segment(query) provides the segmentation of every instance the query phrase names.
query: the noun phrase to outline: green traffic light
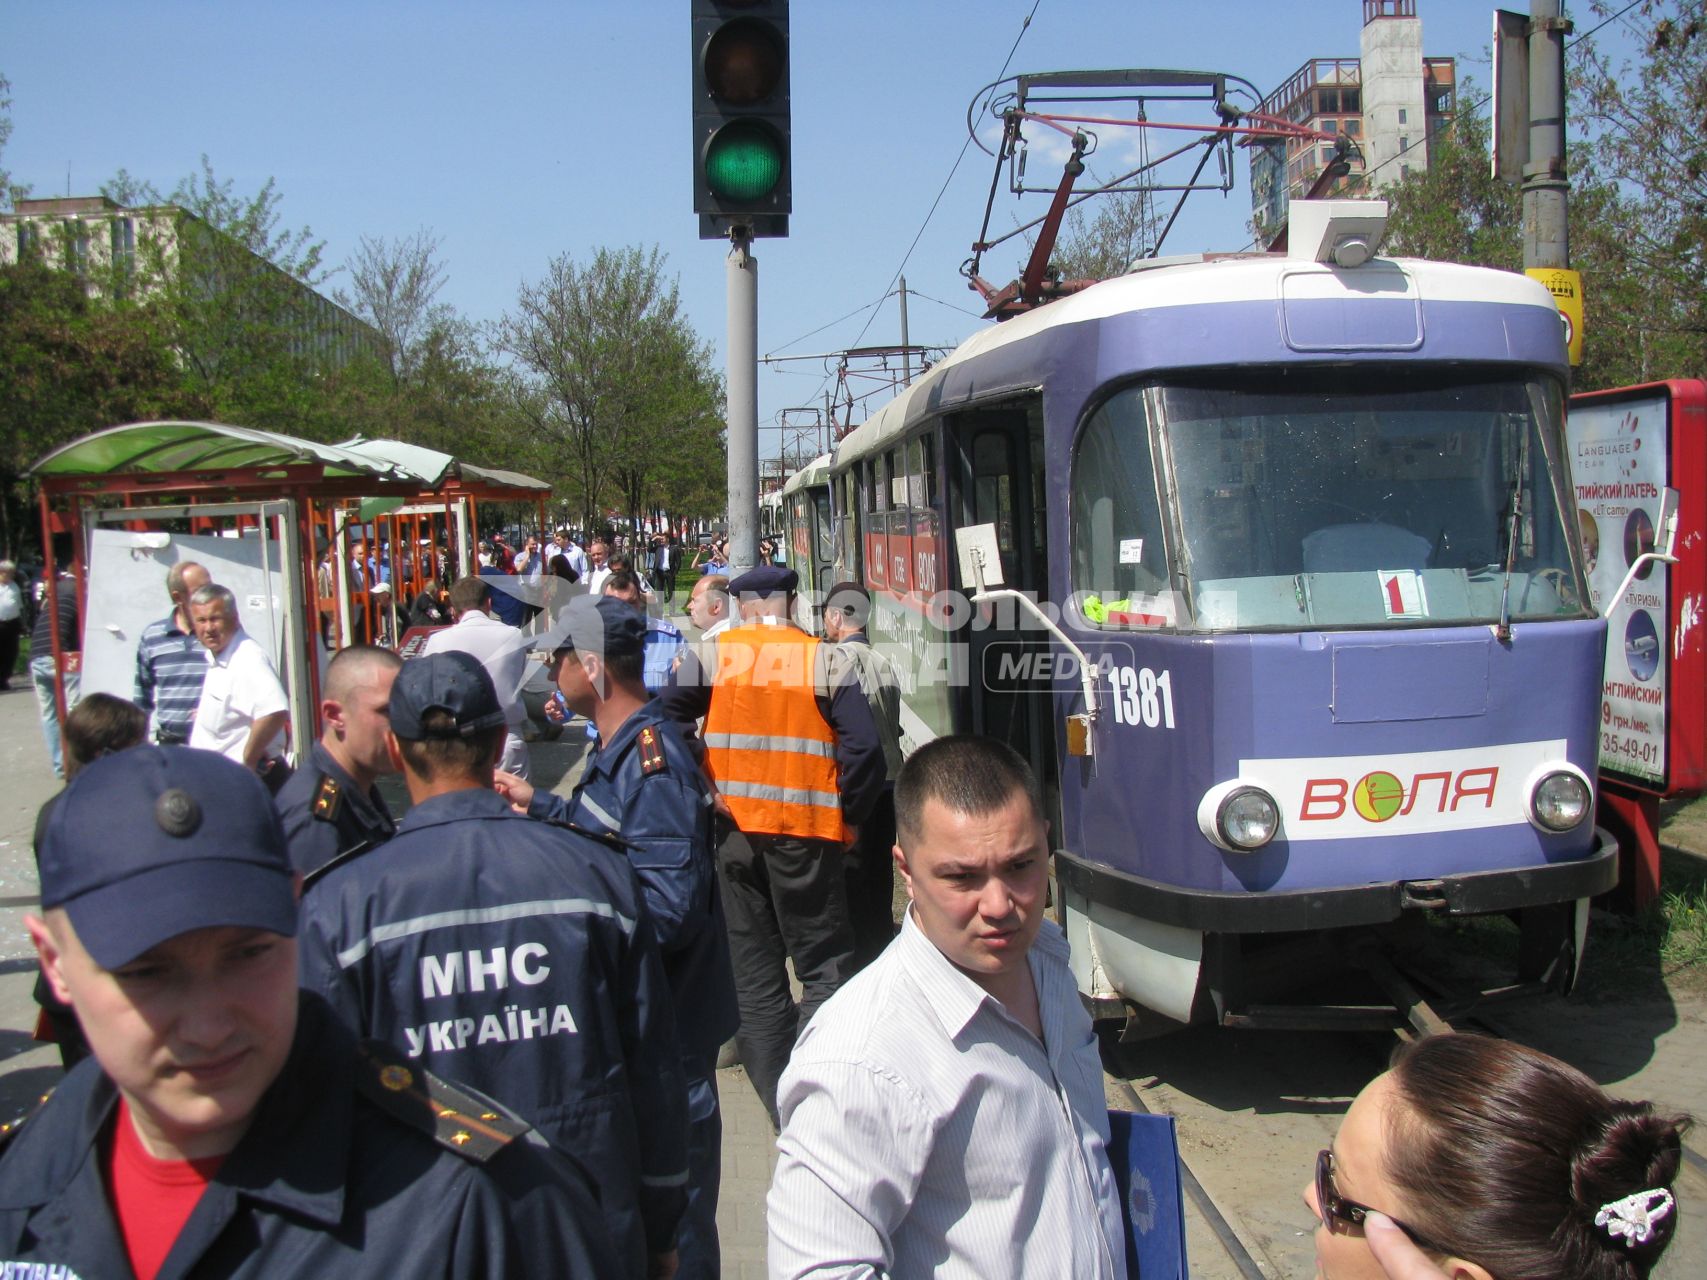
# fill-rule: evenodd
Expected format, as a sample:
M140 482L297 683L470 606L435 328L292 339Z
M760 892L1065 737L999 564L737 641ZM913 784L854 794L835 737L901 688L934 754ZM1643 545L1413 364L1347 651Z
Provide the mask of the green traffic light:
M780 141L771 130L759 122L737 121L718 131L707 145L704 161L706 180L712 192L720 199L737 202L750 202L771 194L782 177L782 159Z

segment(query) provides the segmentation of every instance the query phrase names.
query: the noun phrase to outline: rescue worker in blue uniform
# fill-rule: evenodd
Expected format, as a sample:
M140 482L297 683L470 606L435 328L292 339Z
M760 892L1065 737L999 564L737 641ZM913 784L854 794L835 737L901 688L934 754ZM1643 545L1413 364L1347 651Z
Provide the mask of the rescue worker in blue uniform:
M375 784L379 777L396 772L389 760L386 742L390 689L402 662L393 652L377 646L357 645L340 650L328 664L322 688L321 716L324 727L321 737L311 748L307 762L288 779L275 797L293 866L311 882L340 860L355 857L387 841L395 832L395 823Z
M687 1180L687 1102L671 1000L651 920L633 869L613 844L520 815L494 789L494 769L506 735L503 707L483 666L467 653L447 652L407 661L394 682L390 702L390 750L414 802L392 841L331 871L307 891L303 901L302 980L360 1032L387 1040L416 1062L499 1098L596 1173L601 1199L630 1272L671 1275Z
M42 916L25 919L48 981L76 1010L94 1049L26 1123L7 1127L0 1167L0 1273L39 1276L418 1277L620 1275L615 1248L584 1171L495 1103L434 1080L382 1045L361 1045L317 997L298 991L293 878L272 800L257 775L214 753L148 746L101 758L80 772L47 824L41 850Z
M721 1123L715 1077L718 1047L734 1034L739 1020L723 910L717 884L711 789L696 752L681 727L670 721L644 685L646 621L632 604L610 595L573 599L537 646L551 661L551 675L571 711L586 716L599 732L578 785L567 800L500 771L498 790L533 816L619 837L627 844L657 931L675 1007L690 1105L688 1206L678 1238L681 1280L720 1275L716 1212L721 1170Z

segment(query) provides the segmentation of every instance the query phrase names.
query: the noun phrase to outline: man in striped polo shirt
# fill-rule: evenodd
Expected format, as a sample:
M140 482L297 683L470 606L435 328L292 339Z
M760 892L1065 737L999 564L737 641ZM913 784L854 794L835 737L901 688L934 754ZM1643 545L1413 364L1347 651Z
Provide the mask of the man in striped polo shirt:
M167 572L167 588L174 607L169 615L146 626L138 644L134 702L151 716L155 740L167 746L187 743L208 665L206 651L197 639L189 616L188 603L192 593L212 580L208 571L199 562L183 561L171 565Z

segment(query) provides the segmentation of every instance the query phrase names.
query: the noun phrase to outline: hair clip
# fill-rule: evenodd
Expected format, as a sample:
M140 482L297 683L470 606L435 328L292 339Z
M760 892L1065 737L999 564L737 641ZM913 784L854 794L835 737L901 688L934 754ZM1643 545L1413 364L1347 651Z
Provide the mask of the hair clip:
M1657 1224L1673 1211L1676 1201L1669 1190L1661 1188L1642 1191L1602 1206L1595 1215L1595 1225L1603 1228L1614 1239L1623 1238L1627 1249L1646 1243L1653 1237Z

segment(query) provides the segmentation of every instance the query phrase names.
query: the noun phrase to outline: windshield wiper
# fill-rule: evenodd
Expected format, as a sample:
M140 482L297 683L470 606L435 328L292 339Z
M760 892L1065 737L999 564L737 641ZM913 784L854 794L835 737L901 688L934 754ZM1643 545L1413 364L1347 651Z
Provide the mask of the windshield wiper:
M1512 636L1509 603L1509 593L1517 554L1521 515L1521 503L1524 481L1527 471L1528 433L1525 429L1520 439L1520 446L1511 495L1511 514L1499 619L1496 630L1496 639L1503 644L1509 644Z

